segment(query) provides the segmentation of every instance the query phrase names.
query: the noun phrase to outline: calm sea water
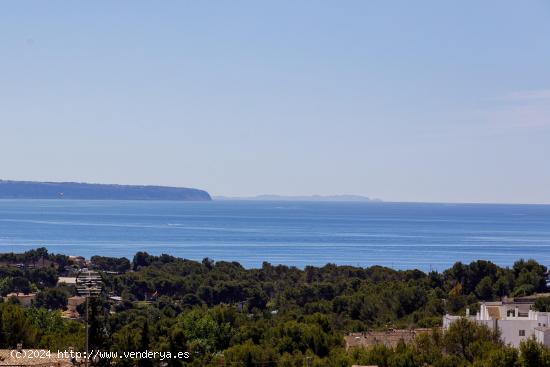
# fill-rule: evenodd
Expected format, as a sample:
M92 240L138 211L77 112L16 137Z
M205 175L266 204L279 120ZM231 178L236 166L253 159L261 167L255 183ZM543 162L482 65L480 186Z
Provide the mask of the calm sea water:
M299 266L333 263L366 266L376 264L398 268L445 269L457 261L468 262L477 259L487 259L502 265L510 265L519 258L533 258L550 266L550 206L536 205L497 205L463 204L282 202L256 202L234 201L200 202L98 201L0 200L0 252L14 251L18 252L42 246L53 252L89 257L95 255L134 257L134 253L143 250L153 254L163 253L198 260L208 257L218 260L238 261L246 267L260 267L263 261Z

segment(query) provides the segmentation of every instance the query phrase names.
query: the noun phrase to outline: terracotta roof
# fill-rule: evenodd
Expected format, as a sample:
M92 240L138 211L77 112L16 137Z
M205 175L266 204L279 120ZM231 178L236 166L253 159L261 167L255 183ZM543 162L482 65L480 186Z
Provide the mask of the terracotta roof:
M64 310L63 312L62 310L61 316L62 318L73 319L78 319L80 316L78 312L70 310Z
M23 366L64 367L73 366L67 358L58 358L57 352L49 352L48 350L40 349L21 349L18 354L14 349L0 349L0 366Z
M13 297L20 298L34 298L36 295L36 293L26 293L28 294L22 293L17 293L13 292L6 295L5 298L9 298Z
M502 319L501 318L500 311L500 307L488 306L487 309L489 315L491 319L496 320Z
M391 347L396 347L401 342L408 343L412 341L417 335L430 332L433 329L423 328L416 329L395 329L380 331L370 331L362 333L352 333L344 337L346 345L346 349L360 347L369 347L375 345L382 344Z

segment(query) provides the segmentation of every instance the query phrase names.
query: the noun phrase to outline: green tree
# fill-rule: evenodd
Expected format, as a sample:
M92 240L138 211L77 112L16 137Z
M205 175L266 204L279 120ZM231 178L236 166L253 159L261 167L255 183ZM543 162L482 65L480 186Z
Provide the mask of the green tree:
M245 343L233 346L227 349L224 354L227 362L234 364L238 364L245 367L255 367L259 365L269 367L276 367L278 357L274 350L267 346L254 345L251 341L246 341Z
M471 363L473 362L475 357L474 348L477 344L484 342L498 344L500 343L498 333L490 330L485 326L478 325L465 318L460 318L451 324L443 338L443 345L448 353L464 358Z
M51 310L60 309L65 309L67 305L68 299L66 292L60 289L56 288L49 288L45 290L38 293L35 299L35 303L36 307L43 307Z
M14 348L19 343L31 346L37 341L38 331L36 327L32 325L30 320L20 306L6 303L0 305L2 333L2 339L7 347Z
M519 354L517 349L512 347L504 347L500 348L493 348L488 354L484 361L483 366L490 367L519 367Z
M144 352L150 350L150 345L149 324L146 318L145 320L141 331L140 344L140 351ZM152 360L148 358L143 358L138 361L138 366L141 367L151 367L152 365Z
M545 312L550 312L550 296L545 296L547 297L541 297L536 299L534 305L534 309L538 311Z
M21 276L16 276L11 279L11 289L15 292L27 294L31 292L31 285L30 281L26 278Z
M488 276L487 276L483 278L482 278L475 288L475 292L479 299L485 300L488 301L492 300L494 298L493 293L493 283L492 279Z
M546 367L550 366L550 362L548 354L548 350L543 346L532 338L526 340L521 342L520 347L520 361L523 367Z

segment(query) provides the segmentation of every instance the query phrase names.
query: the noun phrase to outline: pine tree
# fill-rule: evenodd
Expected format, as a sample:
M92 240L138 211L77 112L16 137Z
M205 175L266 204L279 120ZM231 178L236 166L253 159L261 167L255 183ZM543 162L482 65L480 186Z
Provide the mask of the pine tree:
M141 336L140 347L140 352L144 352L148 350L149 350L150 339L149 334L149 329L148 320L144 320ZM147 358L143 358L138 361L138 366L141 367L152 367L152 363L151 359Z

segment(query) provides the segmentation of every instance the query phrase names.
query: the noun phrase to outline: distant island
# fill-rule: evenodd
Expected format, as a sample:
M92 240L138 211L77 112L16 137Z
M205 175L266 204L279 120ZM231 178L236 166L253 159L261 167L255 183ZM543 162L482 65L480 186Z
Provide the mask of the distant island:
M294 196L272 195L267 195L261 195L250 197L237 197L217 196L213 198L216 200L240 200L263 201L302 201L337 202L380 202L383 200L366 197L358 195L325 195Z
M178 201L208 201L212 200L208 192L199 189L174 187L158 186L125 185L111 184L99 184L68 182L42 182L20 181L0 180L0 199L71 199L94 200L155 200Z

